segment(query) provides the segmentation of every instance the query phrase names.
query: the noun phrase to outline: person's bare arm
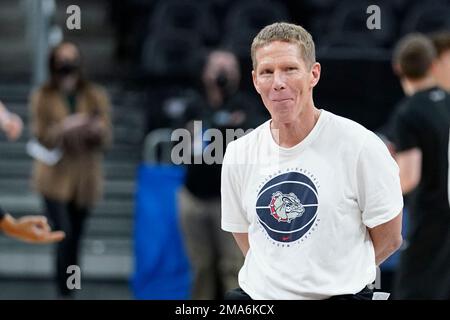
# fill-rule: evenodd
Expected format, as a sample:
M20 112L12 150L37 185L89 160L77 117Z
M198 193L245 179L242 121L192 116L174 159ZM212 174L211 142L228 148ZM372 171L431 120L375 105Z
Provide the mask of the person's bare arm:
M245 257L248 251L250 246L249 247L248 233L233 233L233 237L234 237L238 245L244 256Z
M9 112L0 100L0 129L5 132L9 140L13 141L18 139L22 132L23 127L23 123L20 117L16 114Z
M396 160L400 170L400 179L402 191L403 194L406 194L412 191L418 185L421 178L421 170L422 154L421 150L417 148L412 149L400 152L395 155Z
M65 233L62 231L51 231L50 226L48 225L46 217L42 216L25 216L18 219L13 218L11 215L7 214L0 220L0 230L9 236L25 242L34 243L51 243L61 241L65 237Z
M372 241L374 248L376 261L376 265L378 266L397 250L399 249L402 243L402 237L401 233L402 225L402 213L400 212L396 217L389 221L373 228L368 228Z

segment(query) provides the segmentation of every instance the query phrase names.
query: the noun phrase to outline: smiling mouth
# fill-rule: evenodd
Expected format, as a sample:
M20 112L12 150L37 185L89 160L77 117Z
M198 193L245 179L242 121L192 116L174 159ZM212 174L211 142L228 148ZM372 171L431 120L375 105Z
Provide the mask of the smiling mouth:
M274 99L271 101L276 102L282 102L290 100L293 100L291 98L288 98L284 99Z

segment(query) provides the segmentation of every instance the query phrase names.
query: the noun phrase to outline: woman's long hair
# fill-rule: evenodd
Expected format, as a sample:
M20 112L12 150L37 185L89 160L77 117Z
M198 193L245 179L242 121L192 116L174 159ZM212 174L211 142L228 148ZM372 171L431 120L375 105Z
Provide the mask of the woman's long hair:
M83 63L81 52L78 46L72 42L64 41L59 44L51 49L48 58L48 63L49 73L50 77L45 86L46 89L56 90L60 89L59 88L58 84L60 80L60 76L57 71L58 71L56 62L57 53L63 46L67 45L71 45L75 47L78 53L78 60L77 62L78 66L78 70L76 71L78 76L78 80L76 86L76 91L82 90L87 86L88 82L84 74L83 69Z

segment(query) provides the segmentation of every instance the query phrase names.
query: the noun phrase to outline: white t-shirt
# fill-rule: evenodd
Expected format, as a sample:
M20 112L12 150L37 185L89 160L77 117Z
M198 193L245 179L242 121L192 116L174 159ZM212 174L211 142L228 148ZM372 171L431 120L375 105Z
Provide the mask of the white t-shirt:
M254 299L324 299L334 295L357 293L375 280L376 270L374 249L366 226L371 228L391 220L399 214L403 206L398 167L381 140L373 133L357 123L322 110L318 121L308 136L293 148L281 148L272 137L269 120L248 134L230 143L227 148L222 167L222 229L229 232L248 233L250 247L239 275L239 286Z

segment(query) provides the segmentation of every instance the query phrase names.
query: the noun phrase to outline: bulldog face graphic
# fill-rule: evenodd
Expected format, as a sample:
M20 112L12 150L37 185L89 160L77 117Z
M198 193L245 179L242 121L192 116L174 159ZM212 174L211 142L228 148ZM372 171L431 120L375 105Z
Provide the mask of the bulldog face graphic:
M305 208L294 193L284 194L278 190L277 192L273 193L269 207L271 215L279 222L285 222L289 223L296 218L302 216L305 211Z

